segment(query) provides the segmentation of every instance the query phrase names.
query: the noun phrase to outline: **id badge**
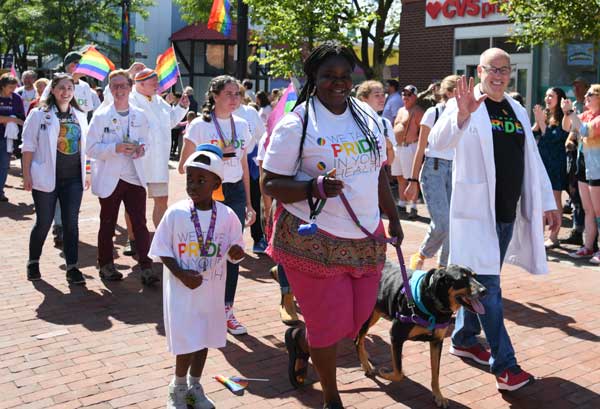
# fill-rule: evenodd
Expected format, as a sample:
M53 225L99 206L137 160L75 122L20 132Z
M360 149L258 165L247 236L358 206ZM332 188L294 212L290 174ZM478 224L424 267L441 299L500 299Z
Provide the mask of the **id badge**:
M235 146L234 148L233 144L231 144L226 146L222 148L224 159L235 157L236 153Z

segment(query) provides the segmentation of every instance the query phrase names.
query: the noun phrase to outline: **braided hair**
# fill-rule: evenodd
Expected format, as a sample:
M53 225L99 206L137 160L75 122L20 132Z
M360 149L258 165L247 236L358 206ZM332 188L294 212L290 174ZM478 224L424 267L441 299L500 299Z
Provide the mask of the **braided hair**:
M314 99L316 96L316 79L317 72L320 67L327 59L337 56L344 58L349 64L353 71L356 65L356 61L352 51L336 42L325 42L314 49L305 60L303 69L307 80L301 90L295 105L293 109L306 101L299 152L297 162L301 161L307 129L310 104L312 99L313 110L314 112ZM367 142L370 148L370 152L374 152L376 158L380 158L380 153L376 135L369 127L367 118L371 118L375 123L380 132L378 123L375 117L364 110L360 104L352 97L347 97L347 103L352 117L360 130L366 137Z
M238 85L238 81L234 77L227 75L222 75L214 78L210 81L208 89L206 93L205 100L203 104L201 109L202 115L202 119L206 122L211 122L211 113L215 110L215 105L214 94L218 95L225 87L227 85L231 83Z

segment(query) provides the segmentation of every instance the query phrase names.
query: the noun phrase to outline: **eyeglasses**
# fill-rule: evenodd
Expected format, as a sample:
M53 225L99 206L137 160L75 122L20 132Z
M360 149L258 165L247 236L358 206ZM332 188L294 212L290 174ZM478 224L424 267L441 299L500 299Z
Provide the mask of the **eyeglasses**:
M592 92L589 91L583 96L587 98L588 97L590 98L594 96L598 96L600 94Z
M500 67L488 66L482 66L483 69L488 73L492 73L502 75L507 75L511 73L511 68L507 66Z
M114 84L110 84L110 88L113 89L117 90L122 89L127 89L131 86L127 83L119 84L112 83Z

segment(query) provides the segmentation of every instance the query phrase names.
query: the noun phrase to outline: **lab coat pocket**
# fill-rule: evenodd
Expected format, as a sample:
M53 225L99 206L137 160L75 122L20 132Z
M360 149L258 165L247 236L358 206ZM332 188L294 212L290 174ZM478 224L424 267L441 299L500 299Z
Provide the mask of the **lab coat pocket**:
M452 197L452 212L451 216L461 219L483 219L489 210L488 189L487 183L468 183L456 181Z

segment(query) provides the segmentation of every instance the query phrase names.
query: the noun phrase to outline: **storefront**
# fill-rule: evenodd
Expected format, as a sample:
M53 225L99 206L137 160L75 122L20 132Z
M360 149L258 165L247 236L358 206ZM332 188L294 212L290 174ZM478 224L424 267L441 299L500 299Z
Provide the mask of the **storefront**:
M499 12L498 5L484 0L402 0L402 11L400 29L400 55L399 60L400 74L399 79L401 84L414 84L420 90L424 89L431 83L453 73L476 77L476 70L481 52L490 47L500 47L511 54L512 72L509 90L518 92L524 96L528 108L541 101L545 90L550 86L560 86L572 97L571 82L577 77L585 77L590 83L597 82L598 74L598 56L594 54L592 44L571 44L564 49L546 46L517 48L515 44L509 41L514 26L508 22L506 16Z

